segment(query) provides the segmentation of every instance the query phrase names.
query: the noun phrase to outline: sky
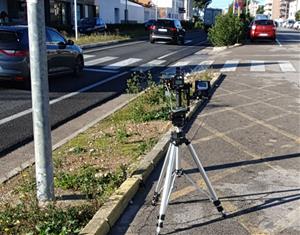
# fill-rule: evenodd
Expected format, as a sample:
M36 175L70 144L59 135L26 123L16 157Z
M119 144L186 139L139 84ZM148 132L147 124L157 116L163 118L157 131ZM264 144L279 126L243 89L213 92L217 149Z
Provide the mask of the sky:
M228 8L229 4L233 2L233 0L212 0L212 3L207 7L214 8L219 8L223 9ZM258 1L262 4L264 3L264 0L262 0Z

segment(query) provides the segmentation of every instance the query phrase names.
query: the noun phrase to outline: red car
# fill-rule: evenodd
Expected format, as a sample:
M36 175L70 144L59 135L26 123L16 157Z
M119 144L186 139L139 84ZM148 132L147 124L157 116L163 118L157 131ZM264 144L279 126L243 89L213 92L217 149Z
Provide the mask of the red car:
M274 21L272 20L256 20L252 22L250 26L250 40L253 41L257 39L270 39L275 41L276 39L276 25Z

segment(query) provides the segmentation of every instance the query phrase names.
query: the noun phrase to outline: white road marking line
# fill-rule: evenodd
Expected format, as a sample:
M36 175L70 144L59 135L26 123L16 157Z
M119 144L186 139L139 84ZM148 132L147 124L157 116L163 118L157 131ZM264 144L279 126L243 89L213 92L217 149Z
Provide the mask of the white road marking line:
M139 41L137 42L123 43L111 46L105 46L100 48L94 49L87 49L83 51L88 52L92 52L105 50L110 49L121 47L127 46L129 45L133 45L143 43L146 41Z
M136 58L131 58L127 59L111 64L104 67L103 68L103 69L107 69L116 70L121 68L122 67L123 67L136 63L140 61L142 61L142 59Z
M94 55L85 54L83 55L84 59L92 58L96 56Z
M89 61L85 63L85 66L92 66L103 63L119 58L117 57L108 56L100 58L99 58Z
M120 77L128 73L129 72L124 72L120 74L118 74L113 76L98 82L90 85L86 87L82 88L75 92L73 92L50 101L49 104L51 105L57 103L61 101L72 97L77 95L81 93L92 89L98 86L115 79ZM32 111L32 109L31 108L10 116L0 120L0 125L4 124L31 113Z
M264 61L258 60L252 60L251 62L251 66L250 71L253 72L264 72L266 71Z
M205 72L214 62L214 60L210 60L208 61L203 61L193 69L193 72Z
M132 69L132 71L139 71L144 72L151 69L153 67L158 66L166 62L166 60L153 60L149 62L145 64L144 64Z
M219 71L224 72L232 72L236 71L239 61L237 60L227 60L224 65L222 69Z
M178 52L179 51L175 51L170 53L169 53L163 56L157 58L160 60L165 58Z
M119 71L111 70L98 69L88 68L84 68L84 71L97 72L113 73L117 73Z
M282 45L278 39L276 39L277 44L281 47L282 47Z
M281 69L282 72L296 72L296 70L293 66L289 61L279 61L279 65Z
M188 44L194 41L190 40L185 40L185 44Z

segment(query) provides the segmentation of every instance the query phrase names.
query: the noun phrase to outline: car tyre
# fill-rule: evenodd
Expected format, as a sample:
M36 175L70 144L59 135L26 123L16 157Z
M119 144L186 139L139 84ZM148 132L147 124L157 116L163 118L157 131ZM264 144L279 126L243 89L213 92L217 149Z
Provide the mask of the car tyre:
M83 70L84 64L83 58L80 56L79 55L76 59L75 64L73 71L73 74L77 77L81 75L79 74L81 74Z

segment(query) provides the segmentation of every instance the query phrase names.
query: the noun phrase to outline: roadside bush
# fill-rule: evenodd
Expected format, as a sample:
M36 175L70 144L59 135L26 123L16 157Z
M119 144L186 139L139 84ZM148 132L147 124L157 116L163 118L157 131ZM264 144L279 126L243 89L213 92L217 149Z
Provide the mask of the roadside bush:
M210 29L209 28L208 37L211 43L215 46L226 46L233 45L236 43L241 42L245 34L244 31L244 23L240 21L240 19L236 16L228 14L224 15L221 15L217 17L215 25Z
M296 21L300 21L300 10L299 10L295 13L295 17Z
M199 20L194 23L194 28L197 29L204 29L204 25L203 21Z

